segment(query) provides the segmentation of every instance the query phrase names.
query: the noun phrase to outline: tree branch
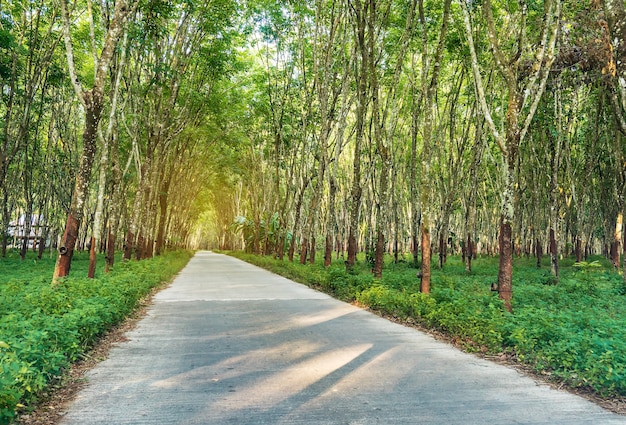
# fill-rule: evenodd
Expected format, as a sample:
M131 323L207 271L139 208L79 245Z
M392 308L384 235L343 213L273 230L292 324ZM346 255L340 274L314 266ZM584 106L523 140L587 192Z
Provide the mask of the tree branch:
M72 42L70 32L70 22L68 9L66 0L61 0L62 22L63 34L66 50L66 54L71 83L79 99L83 105L85 105L84 90L77 76L75 66Z
M478 64L472 32L469 13L465 0L459 0L463 13L465 29L470 51L472 69L474 76L475 88L478 96L481 109L484 117L496 141L501 152L505 156L507 156L507 151L505 147L503 136L498 131L493 120L488 106L486 101L486 97L484 91L484 87Z
M534 116L543 93L544 93L545 89L552 65L556 57L555 52L560 23L561 5L561 0L556 0L554 15L553 14L554 22L548 47L548 51L545 65L541 66L541 62L539 65L540 68L537 74L537 78L539 76L539 72L543 72L543 74L539 87L534 94L534 98L529 111L524 122L524 124L520 134L520 143L523 141Z

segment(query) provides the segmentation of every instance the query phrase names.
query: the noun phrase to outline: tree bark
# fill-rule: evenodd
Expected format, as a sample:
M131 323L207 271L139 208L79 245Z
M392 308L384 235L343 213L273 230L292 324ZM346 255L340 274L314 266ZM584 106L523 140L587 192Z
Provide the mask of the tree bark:
M473 244L471 233L468 232L467 236L466 249L465 269L468 273L472 271L472 260L474 247Z
M94 99L92 92L85 92L86 115L85 128L83 135L83 149L78 173L76 179L70 210L67 217L66 227L61 240L59 251L59 255L57 260L53 277L54 281L69 274L71 266L71 260L75 246L81 221L91 175L91 171L96 149L96 137L98 124L100 120L102 107L102 99L98 98Z
M549 232L550 242L551 266L551 271L554 277L558 279L559 275L558 253L558 249L557 240L555 235L555 231L552 227Z
M306 180L303 185L300 191L295 207L295 216L293 229L292 236L288 253L288 258L291 263L294 259L296 240L296 234L298 230L301 216L302 205L304 196L310 180Z
M512 234L510 222L506 222L504 216L500 228L500 254L498 278L498 289L499 297L503 300L505 307L508 311L512 310L511 302L512 298Z
M621 265L620 260L620 251L622 240L622 233L623 219L622 212L620 212L617 217L616 222L614 234L614 240L611 249L612 257L612 261L616 269L619 270Z
M431 250L430 229L427 224L423 220L421 231L421 252L422 256L421 275L421 282L420 289L422 293L429 294L430 292L431 263Z

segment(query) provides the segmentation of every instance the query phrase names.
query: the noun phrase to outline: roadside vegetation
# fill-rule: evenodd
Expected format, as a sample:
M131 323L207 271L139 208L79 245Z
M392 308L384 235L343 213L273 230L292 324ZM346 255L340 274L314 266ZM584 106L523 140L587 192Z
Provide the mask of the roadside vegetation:
M55 286L50 279L56 258L36 259L36 254L30 253L23 262L18 252L10 252L0 262L0 424L10 423L18 411L26 409L48 385L61 379L63 373L70 364L82 358L87 350L106 332L129 316L137 307L141 299L148 295L152 289L169 281L188 262L192 252L180 250L142 261L118 262L109 274L99 273L94 280L85 277L89 262L89 253L76 251L72 264L73 269L84 271L62 279Z
M443 333L466 350L486 354L504 354L532 368L535 372L573 388L589 390L603 398L626 397L626 287L621 276L615 272L611 263L602 257L590 257L588 262L576 263L568 258L561 262L561 277L557 285L551 273L548 258L542 268L537 268L535 259L518 258L515 262L515 291L512 313L508 313L497 293L490 290L498 269L498 258L488 257L475 259L472 273L467 273L460 257L450 257L443 270L433 267L431 294L420 293L420 281L410 260L385 264L385 274L379 280L373 277L369 263L360 261L350 274L342 263L337 262L326 269L321 263L307 265L239 252L229 254L325 292L345 301L352 302L404 322L414 323Z

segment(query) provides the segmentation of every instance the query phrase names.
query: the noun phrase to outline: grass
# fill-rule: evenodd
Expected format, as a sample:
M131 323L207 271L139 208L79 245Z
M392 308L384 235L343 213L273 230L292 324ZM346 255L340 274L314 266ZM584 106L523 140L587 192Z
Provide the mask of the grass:
M388 258L382 279L374 279L363 260L351 273L347 273L342 261L325 269L321 263L306 265L248 254L231 252L237 257L326 292L345 301L354 302L398 319L416 321L422 325L445 333L469 351L480 351L484 353L507 353L540 373L547 375L571 387L588 389L603 397L626 396L626 287L623 279L608 261L600 257L591 258L588 263L576 264L569 258L560 262L560 279L557 285L551 274L547 257L541 269L537 269L535 259L516 258L514 268L513 314L506 312L497 294L490 290L490 285L497 280L498 258L479 258L473 262L473 272L467 273L460 258L450 256L442 271L433 266L431 295L420 294L416 270L407 260L395 264Z
M59 378L70 363L79 359L100 336L130 315L137 307L139 303L152 289L171 279L189 260L191 253L186 251L174 251L161 256L139 262L123 262L117 260L114 270L108 275L98 268L96 279L87 279L88 253L76 253L72 262L71 276L62 279L59 285L51 285L55 259L48 257L38 260L32 252L23 262L15 251L0 260L0 424L10 423L18 411L24 409L52 382ZM103 267L104 260L100 258L99 264Z

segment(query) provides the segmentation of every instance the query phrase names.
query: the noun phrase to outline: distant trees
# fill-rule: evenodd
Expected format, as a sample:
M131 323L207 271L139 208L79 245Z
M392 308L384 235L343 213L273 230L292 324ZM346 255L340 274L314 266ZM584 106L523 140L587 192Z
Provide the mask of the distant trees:
M211 146L234 142L229 125L218 121L223 117L221 93L237 65L234 48L236 42L234 1L172 3L155 0L140 4L134 1L72 2L66 0L53 4L13 1L0 18L0 82L2 90L0 109L0 202L2 213L2 254L6 255L7 244L15 238L16 226L9 224L19 218L24 223L22 253L31 244L43 248L48 240L59 252L54 281L69 274L73 250L87 247L91 252L92 262L88 276L94 277L96 251L107 252L107 269L113 266L114 250L122 247L117 234L131 228L137 237L128 240L127 248L136 248L136 259L162 252L166 245L186 245L192 242L195 222L204 208L194 204L202 193L215 183L206 178L216 169L223 167L211 161ZM140 213L134 213L135 200Z
M283 180L242 180L254 200L254 209L244 196L237 215L250 217L250 228L265 231L272 213L282 218L274 240L288 240L292 249L300 243L300 261L310 260L320 240L324 240L326 266L333 252L351 267L358 252L364 252L375 276L383 274L383 253L392 254L395 261L410 251L420 270L423 291L428 293L431 250L439 254L438 267L445 267L447 251L463 253L468 273L477 254L500 255L500 268L496 286L506 307L511 308L513 285L512 267L515 255L538 255L549 251L554 282L558 282L558 262L560 255L575 255L579 261L592 252L610 253L623 204L619 177L623 144L616 131L622 130L625 92L617 64L623 48L622 6L605 2L587 7L564 0L497 3L439 2L367 0L272 3L272 14L262 14L265 27L297 23L264 48L281 57L282 85L257 79L258 91L269 99L289 99L290 105L281 107L280 156L269 153L276 150L276 131L271 138L255 137L251 149L257 152L255 170L291 170ZM255 108L254 123L276 123L276 109ZM267 200L277 196L294 200L281 204L261 201L260 194ZM330 63L320 61L320 46L336 60ZM284 97L287 87L299 87L301 96ZM255 243L245 245L253 251L271 253ZM593 77L604 74L603 85ZM286 168L283 158L294 158ZM315 97L308 95L313 81Z

